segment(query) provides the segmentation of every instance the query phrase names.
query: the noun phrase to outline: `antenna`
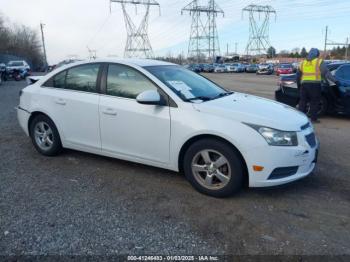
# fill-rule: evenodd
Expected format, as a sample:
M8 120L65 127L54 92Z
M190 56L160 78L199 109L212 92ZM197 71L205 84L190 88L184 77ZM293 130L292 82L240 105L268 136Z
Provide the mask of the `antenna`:
M188 51L188 57L196 59L198 63L200 59L206 57L214 59L220 52L219 40L218 35L216 23L216 18L218 14L222 14L224 16L223 10L218 6L214 0L209 0L207 6L203 6L198 4L198 0L194 0L183 8L180 13L188 12L192 17L190 37ZM206 15L204 19L201 18L201 14Z
M149 12L151 6L158 6L160 11L160 7L159 3L153 0L110 0L110 5L112 2L121 4L124 17L124 20L127 32L127 39L125 48L124 53L124 57L130 58L131 57L140 57L149 58L153 57L153 53L151 45L149 39L148 34L148 30ZM139 4L145 7L145 12L142 20L139 26L136 27L126 9L126 4L133 4L136 9Z
M246 51L247 55L257 55L266 54L268 49L271 45L269 39L269 32L270 16L271 14L275 15L276 20L276 12L271 6L265 5L267 6L257 5L252 4L242 9L242 18L244 12L249 12L249 38L248 43L246 47ZM261 23L256 20L256 14L258 14L258 19L263 18Z

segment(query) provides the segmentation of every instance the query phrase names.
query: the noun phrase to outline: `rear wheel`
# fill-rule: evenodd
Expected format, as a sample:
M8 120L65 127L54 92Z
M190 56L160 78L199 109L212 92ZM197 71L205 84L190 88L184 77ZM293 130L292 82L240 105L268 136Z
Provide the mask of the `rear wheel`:
M187 178L194 188L196 188L199 192L216 197L224 197L229 196L241 189L243 180L244 171L243 164L238 153L231 145L216 139L203 139L192 144L188 149L184 157L184 172Z
M34 146L38 152L44 155L49 156L53 156L58 154L62 149L60 137L57 129L55 125L51 119L44 115L38 115L31 121L30 126L30 135Z

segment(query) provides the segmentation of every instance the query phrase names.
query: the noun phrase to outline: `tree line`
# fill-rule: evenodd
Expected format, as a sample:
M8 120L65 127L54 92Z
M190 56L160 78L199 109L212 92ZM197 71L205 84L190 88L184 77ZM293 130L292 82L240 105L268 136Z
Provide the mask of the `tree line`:
M9 22L5 22L5 18L0 14L0 54L7 55L12 55L17 56L22 58L32 65L34 68L43 67L44 61L41 43L37 32L31 28L24 25L20 25Z
M305 47L301 48L295 48L290 51L288 50L282 50L278 53L277 53L275 48L272 46L268 48L267 53L268 58L273 58L277 56L281 57L290 58L306 58L308 54L308 53ZM327 54L326 59L344 59L346 52L346 48L344 45L343 47L337 46L327 51ZM350 54L350 50L348 50L349 56Z

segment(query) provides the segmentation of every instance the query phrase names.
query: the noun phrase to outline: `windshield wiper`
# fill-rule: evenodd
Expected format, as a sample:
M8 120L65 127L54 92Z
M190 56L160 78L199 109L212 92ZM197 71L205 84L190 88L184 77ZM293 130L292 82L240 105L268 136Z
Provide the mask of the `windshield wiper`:
M235 92L229 91L231 92L220 93L216 96L211 99L216 99L226 96L233 94Z
M216 96L212 97L204 96L199 96L191 98L188 98L184 100L186 101L190 101L197 100L208 101L220 98L226 96L230 95L234 92L224 92L226 93L221 93Z
M196 96L198 97L188 98L184 100L186 101L190 101L197 100L208 101L212 99L211 97L203 96Z

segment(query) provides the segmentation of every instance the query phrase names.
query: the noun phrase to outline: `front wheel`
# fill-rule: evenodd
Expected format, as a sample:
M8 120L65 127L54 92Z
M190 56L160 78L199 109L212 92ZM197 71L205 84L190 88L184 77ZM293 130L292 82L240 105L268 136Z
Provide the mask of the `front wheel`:
M242 161L237 151L230 144L214 139L203 139L192 144L185 153L183 167L184 165L184 172L187 178L194 188L196 188L199 192L216 197L226 197L231 195L241 189L244 175L244 169Z
M324 96L322 96L319 104L319 108L317 112L317 115L320 117L326 115L329 110L329 103L326 97ZM310 103L308 102L306 106L306 113L309 117L310 115ZM299 104L298 103L297 108L299 108Z

